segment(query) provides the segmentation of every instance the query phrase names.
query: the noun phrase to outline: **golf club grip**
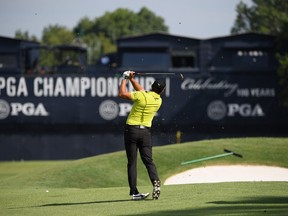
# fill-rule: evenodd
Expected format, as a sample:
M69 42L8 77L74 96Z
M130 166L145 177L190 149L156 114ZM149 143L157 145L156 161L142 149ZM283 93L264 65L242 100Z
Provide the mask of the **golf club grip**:
M233 152L234 155L241 158L244 157L242 155L237 153Z
M231 153L236 156L241 158L244 157L240 154L234 152L227 149L224 149L224 152Z
M224 149L224 152L230 153L233 152L227 149Z

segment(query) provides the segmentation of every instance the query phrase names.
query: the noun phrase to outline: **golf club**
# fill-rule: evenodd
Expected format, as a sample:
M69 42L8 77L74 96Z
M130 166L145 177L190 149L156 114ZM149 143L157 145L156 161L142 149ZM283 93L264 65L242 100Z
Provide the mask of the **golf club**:
M158 72L136 72L135 74L140 76L153 75L158 75L173 76L179 76L179 77L182 81L184 78L183 74L182 73L168 72L164 73Z
M189 164L203 161L217 158L224 157L232 155L234 155L234 156L242 158L243 157L242 155L226 149L224 149L224 152L227 152L223 154L213 155L215 156L206 157L194 160L183 162L182 161L181 165L185 165Z

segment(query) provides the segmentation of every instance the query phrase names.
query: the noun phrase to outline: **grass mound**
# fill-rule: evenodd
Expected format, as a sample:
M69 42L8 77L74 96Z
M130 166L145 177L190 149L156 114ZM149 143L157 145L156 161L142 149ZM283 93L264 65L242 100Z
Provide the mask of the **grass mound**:
M231 165L235 164L279 166L280 167L288 167L288 159L287 155L288 149L288 139L284 138L239 138L235 139L223 139L202 141L178 144L159 147L154 147L153 156L160 176L162 181L174 174L196 167L215 165ZM73 161L50 161L16 162L4 162L0 163L0 188L34 187L39 188L43 187L62 188L89 188L118 187L127 186L126 156L124 151L112 153ZM232 156L220 158L184 166L179 165L182 162L223 153L224 148L243 154L243 159ZM147 173L145 168L139 158L138 165L138 185L150 185Z

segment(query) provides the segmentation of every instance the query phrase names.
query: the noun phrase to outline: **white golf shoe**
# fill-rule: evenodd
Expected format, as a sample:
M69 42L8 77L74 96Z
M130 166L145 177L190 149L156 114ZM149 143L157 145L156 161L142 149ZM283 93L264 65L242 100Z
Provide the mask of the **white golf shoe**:
M132 196L132 200L142 200L146 199L149 195L149 193L143 194L144 193L140 193L136 194L133 194Z

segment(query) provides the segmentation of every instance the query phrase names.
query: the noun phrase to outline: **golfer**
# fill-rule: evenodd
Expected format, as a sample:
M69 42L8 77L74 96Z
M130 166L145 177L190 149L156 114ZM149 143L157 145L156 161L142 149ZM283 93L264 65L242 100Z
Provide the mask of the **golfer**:
M161 94L165 88L165 82L157 80L152 84L151 91L145 91L141 85L134 79L136 73L132 71L126 71L122 74L124 79L121 82L119 92L119 97L133 101L133 105L130 113L126 121L124 137L125 146L128 162L127 166L128 172L128 179L130 190L130 195L132 196L132 200L140 200L148 197L150 193L143 194L138 192L137 185L137 156L138 148L142 160L147 169L151 181L153 186L153 199L158 199L160 195L160 182L156 168L152 158L152 147L150 130L154 116L162 104ZM129 79L135 91L128 93L126 85Z

